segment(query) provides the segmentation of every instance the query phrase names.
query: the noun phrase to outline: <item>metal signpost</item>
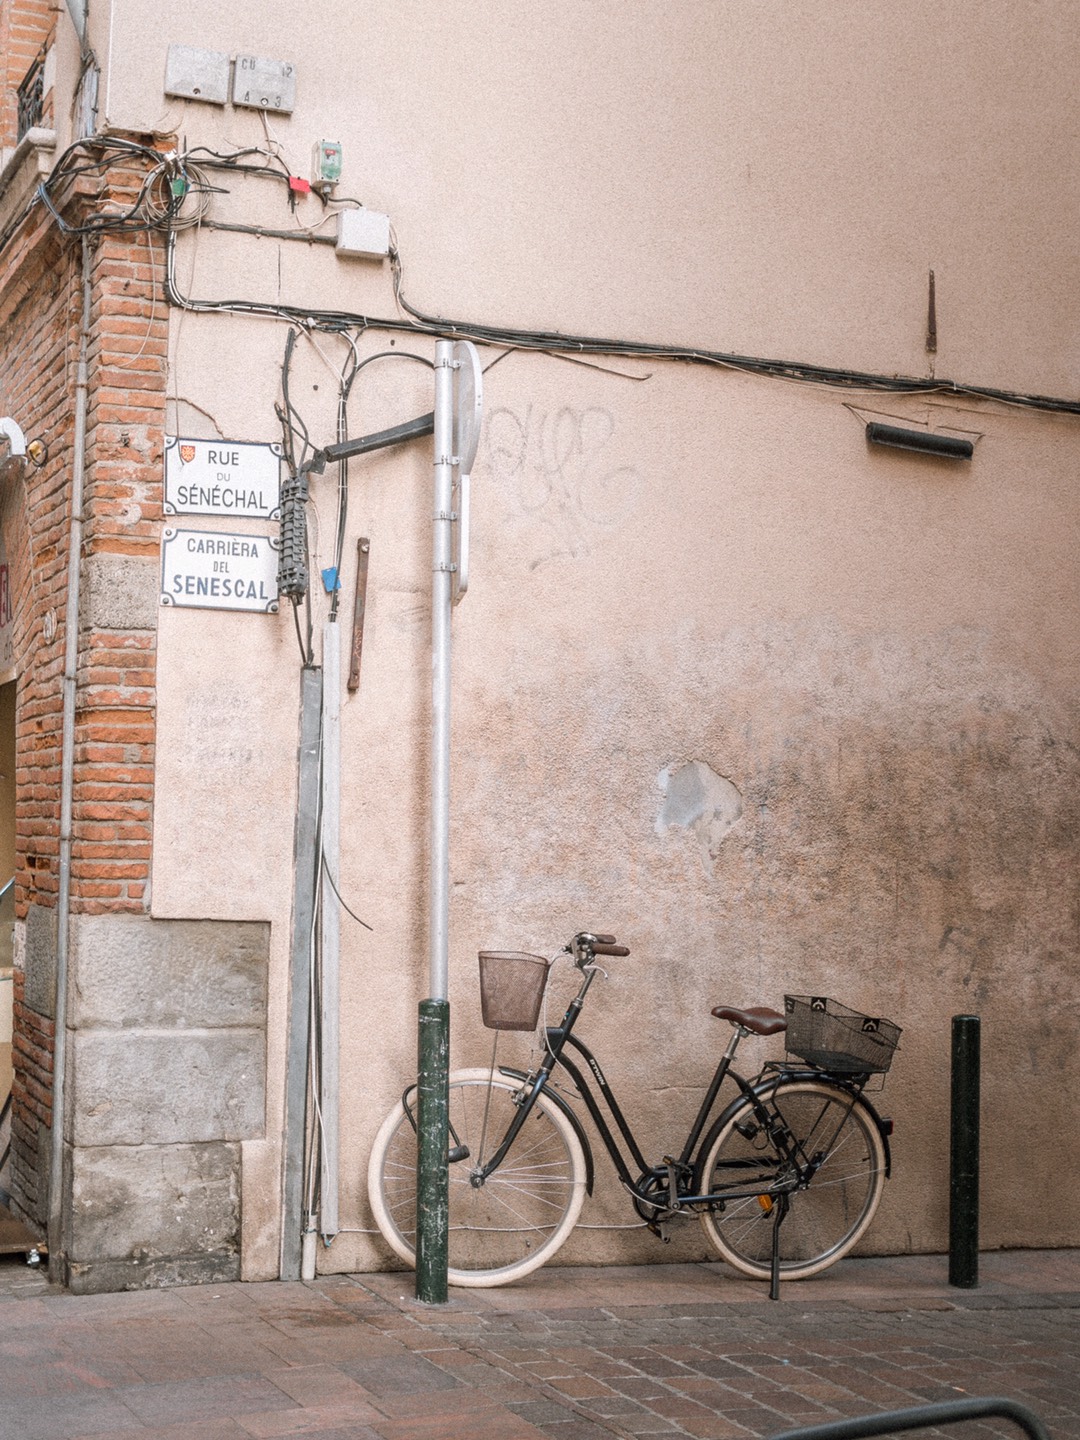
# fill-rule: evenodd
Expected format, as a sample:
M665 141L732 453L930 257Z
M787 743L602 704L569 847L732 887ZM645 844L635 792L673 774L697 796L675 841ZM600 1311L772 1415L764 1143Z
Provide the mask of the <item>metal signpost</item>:
M436 345L435 378L432 642L432 799L429 997L420 1002L418 1032L418 1116L416 1294L419 1300L434 1304L447 1301L449 1205L447 1167L449 1038L448 972L451 609L468 587L468 480L478 444L482 407L482 374L476 349L469 341L440 341ZM455 487L460 509L453 510Z

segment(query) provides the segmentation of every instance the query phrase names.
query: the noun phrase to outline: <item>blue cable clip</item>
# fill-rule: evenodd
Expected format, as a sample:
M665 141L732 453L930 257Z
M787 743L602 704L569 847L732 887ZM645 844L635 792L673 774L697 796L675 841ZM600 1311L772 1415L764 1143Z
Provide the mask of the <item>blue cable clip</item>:
M326 593L331 594L341 589L341 584L339 574L337 567L328 567L321 572L322 579Z

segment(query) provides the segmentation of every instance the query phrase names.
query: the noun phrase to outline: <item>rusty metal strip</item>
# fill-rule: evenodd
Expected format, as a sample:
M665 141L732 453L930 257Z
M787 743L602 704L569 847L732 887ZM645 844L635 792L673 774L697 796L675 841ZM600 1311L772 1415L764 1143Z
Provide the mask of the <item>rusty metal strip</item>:
M367 586L370 541L366 536L358 540L357 568L351 646L351 660L347 688L348 692L355 693L359 687Z

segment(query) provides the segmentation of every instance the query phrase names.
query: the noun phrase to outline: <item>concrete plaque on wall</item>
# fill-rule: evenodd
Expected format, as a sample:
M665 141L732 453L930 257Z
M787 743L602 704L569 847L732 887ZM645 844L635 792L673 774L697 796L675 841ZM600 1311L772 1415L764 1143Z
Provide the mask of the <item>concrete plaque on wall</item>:
M228 441L209 441L166 436L165 449L165 482L164 511L165 515L184 514L228 515L274 519L279 514L282 452L280 444Z
M277 571L279 543L277 538L219 532L166 528L163 534L161 604L169 606L254 611L273 613L278 609Z

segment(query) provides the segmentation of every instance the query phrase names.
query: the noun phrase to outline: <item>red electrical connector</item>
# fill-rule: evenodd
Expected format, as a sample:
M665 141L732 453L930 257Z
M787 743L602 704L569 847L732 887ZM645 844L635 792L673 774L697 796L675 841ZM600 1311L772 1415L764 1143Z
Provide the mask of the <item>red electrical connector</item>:
M310 182L302 177L290 175L288 180L290 191L294 193L305 194L310 193L312 187Z

